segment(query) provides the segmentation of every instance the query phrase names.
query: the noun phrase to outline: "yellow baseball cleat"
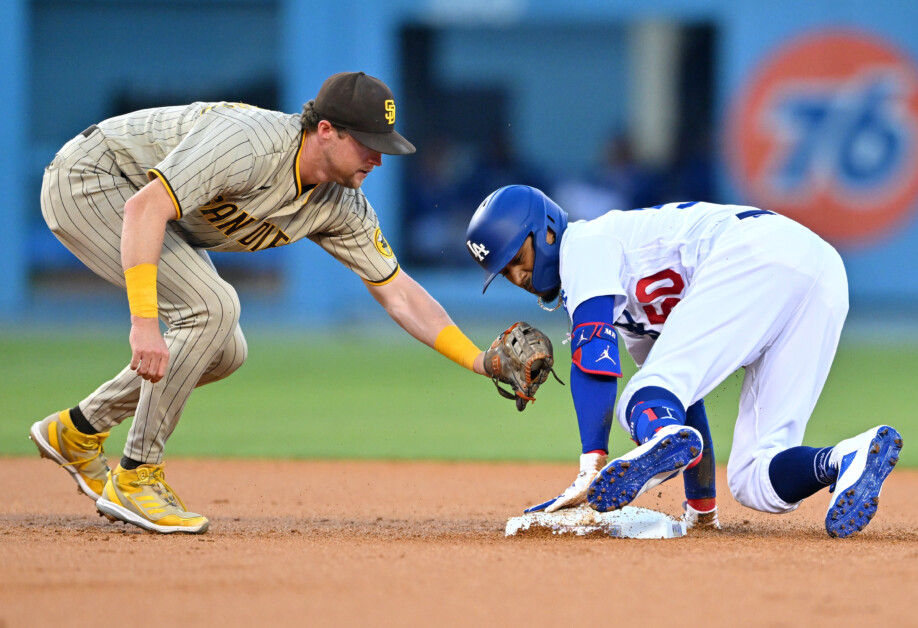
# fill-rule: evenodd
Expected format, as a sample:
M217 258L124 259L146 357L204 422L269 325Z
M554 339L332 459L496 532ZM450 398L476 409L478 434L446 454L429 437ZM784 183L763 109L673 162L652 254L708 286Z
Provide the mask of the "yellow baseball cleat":
M64 410L33 424L30 430L30 438L37 446L41 455L56 462L71 474L76 481L81 492L95 501L102 493L109 470L108 463L103 450L103 442L109 436L109 432L90 435L79 432L72 423L69 410Z
M186 511L184 504L178 496L165 481L163 465L144 464L133 470L125 470L119 465L111 472L104 488L102 495L96 503L97 509L112 521L118 520L138 526L146 530L165 534L177 532L181 533L202 534L208 529L209 521L204 516Z

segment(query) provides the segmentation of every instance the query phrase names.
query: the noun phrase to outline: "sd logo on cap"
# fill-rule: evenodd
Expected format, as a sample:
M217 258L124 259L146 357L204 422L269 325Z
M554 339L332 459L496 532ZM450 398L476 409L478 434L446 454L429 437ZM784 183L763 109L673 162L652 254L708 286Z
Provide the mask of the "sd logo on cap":
M369 76L362 72L355 73L339 73L331 76L323 84L315 100L315 110L321 118L346 129L355 139L368 148L386 154L397 155L414 153L416 149L410 142L394 130L395 114L395 101L391 90L379 79Z

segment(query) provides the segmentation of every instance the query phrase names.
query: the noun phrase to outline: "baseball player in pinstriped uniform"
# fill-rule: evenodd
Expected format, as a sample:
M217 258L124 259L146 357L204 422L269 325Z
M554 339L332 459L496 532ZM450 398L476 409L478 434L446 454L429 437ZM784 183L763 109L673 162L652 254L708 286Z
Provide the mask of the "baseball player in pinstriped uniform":
M42 454L65 467L103 515L158 532L205 532L209 521L203 516L189 511L163 478L163 450L193 389L227 377L243 364L248 348L239 324L240 304L234 288L219 276L205 251L257 252L308 237L357 274L388 314L412 336L480 375L485 373L481 351L456 327L438 302L402 270L381 231L376 214L359 188L368 174L381 163L381 154L410 154L416 149L394 129L396 109L392 93L384 83L363 73L340 73L326 80L314 101L307 102L302 113L291 115L233 103L202 103L138 111L95 124L65 145L45 171L41 196L42 215L58 239L97 275L126 289L131 313L131 364L75 406L33 424L30 434ZM121 462L111 473L101 447L112 426L134 416Z

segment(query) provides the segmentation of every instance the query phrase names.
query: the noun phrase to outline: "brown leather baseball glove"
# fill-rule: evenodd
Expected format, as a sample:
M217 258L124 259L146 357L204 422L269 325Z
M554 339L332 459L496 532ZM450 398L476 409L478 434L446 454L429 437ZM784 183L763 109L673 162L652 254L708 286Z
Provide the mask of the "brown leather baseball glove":
M563 385L553 369L553 347L548 337L541 331L525 322L518 322L500 334L484 354L484 366L502 397L515 400L518 411L523 411L527 403L535 400L535 394L540 385L546 381L550 372ZM499 382L511 385L512 392L501 387Z

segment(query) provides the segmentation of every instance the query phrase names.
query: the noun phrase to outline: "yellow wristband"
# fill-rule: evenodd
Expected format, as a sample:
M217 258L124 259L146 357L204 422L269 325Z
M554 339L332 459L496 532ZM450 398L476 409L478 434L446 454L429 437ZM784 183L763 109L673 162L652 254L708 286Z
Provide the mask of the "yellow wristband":
M145 263L129 268L124 271L126 282L127 295L131 314L139 317L158 318L158 308L156 282L157 268L155 264Z
M439 353L470 370L473 370L473 366L475 359L481 351L459 329L456 325L449 325L440 331L435 341L434 349Z

